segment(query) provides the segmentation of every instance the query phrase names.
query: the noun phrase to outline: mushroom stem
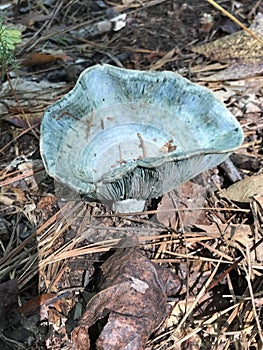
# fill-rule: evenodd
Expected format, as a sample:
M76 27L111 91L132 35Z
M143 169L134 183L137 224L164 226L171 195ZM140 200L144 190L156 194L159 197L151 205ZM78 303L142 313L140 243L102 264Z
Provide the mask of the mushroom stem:
M113 211L121 213L131 213L140 212L144 211L145 205L145 200L141 199L125 199L127 200L118 201L113 203L112 207Z

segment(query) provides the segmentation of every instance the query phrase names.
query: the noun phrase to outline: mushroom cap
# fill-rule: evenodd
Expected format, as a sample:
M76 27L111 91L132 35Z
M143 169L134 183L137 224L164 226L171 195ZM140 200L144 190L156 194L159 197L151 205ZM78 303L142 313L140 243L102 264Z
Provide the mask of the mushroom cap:
M124 69L104 64L88 68L82 72L75 86L71 91L45 111L41 127L40 148L45 167L49 175L89 198L98 200L108 204L116 210L128 212L142 210L146 199L157 197L174 189L184 182L224 161L243 142L243 133L240 125L235 118L226 108L208 89L193 83L175 73L169 72L148 72Z

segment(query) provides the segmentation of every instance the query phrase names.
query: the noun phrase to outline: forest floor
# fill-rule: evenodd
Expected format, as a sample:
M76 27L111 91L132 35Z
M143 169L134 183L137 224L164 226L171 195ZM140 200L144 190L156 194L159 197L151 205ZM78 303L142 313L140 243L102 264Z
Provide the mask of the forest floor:
M131 333L136 339L129 349L167 349L260 350L263 346L263 280L262 276L263 248L263 49L263 4L261 0L216 1L258 36L253 37L205 0L114 0L110 1L80 0L7 1L0 3L0 14L7 26L14 27L22 32L22 41L16 46L15 61L1 77L0 99L0 350L18 349L87 349L124 349ZM161 198L149 201L145 212L132 215L116 214L101 203L87 202L79 197L66 201L62 200L59 185L46 173L41 158L39 146L41 121L44 111L73 88L80 74L85 68L103 63L127 69L146 71L171 71L211 90L220 101L224 103L241 124L245 137L242 146L232 154L229 160L189 181ZM143 281L159 294L150 294L146 300ZM127 326L123 338L115 331L122 323ZM143 298L131 297L125 288L136 290ZM87 303L89 315L83 318ZM98 282L103 271L104 283ZM157 277L148 276L152 270ZM84 328L77 328L80 322ZM106 327L107 321L112 328Z

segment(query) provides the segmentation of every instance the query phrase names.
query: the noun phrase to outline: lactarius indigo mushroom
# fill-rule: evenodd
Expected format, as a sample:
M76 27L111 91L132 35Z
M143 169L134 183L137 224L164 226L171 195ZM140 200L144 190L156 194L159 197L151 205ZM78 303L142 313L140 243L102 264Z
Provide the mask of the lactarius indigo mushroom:
M107 65L96 65L83 71L73 89L61 99L45 111L41 128L41 153L47 171L49 175L90 199L100 201L108 205L114 210L121 212L130 212L143 211L146 199L158 197L174 189L186 181L226 160L229 155L240 146L243 140L243 133L241 127L235 118L226 108L208 89L195 84L172 72L149 72L123 69Z

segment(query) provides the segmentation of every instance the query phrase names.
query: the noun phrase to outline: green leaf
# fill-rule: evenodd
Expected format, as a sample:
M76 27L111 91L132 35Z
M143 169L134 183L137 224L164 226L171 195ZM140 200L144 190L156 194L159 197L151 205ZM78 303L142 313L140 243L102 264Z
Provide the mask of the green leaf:
M0 31L0 50L1 48L4 50L9 51L7 50L13 51L15 50L15 46L16 44L21 42L21 33L19 30L13 29L8 29L7 27L3 26L2 27Z
M16 44L21 42L21 33L19 30L13 29L4 29L4 38L6 45L8 49L13 51L15 48L15 46Z
M13 51L15 50L16 44L20 43L21 41L21 31L13 28L6 27L3 23L4 23L4 19L0 16L0 65L2 73L2 77L3 75L9 65L14 66L15 62L15 57Z

